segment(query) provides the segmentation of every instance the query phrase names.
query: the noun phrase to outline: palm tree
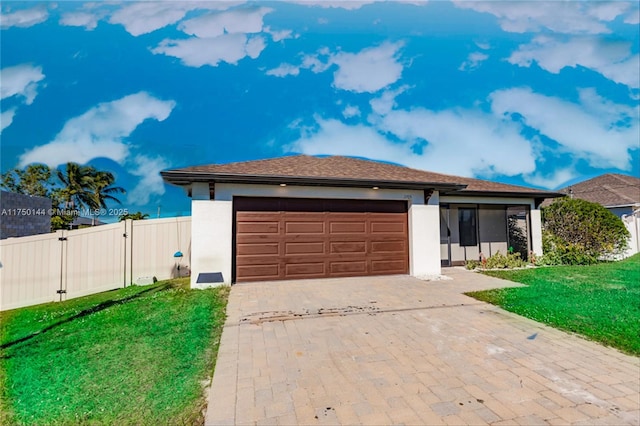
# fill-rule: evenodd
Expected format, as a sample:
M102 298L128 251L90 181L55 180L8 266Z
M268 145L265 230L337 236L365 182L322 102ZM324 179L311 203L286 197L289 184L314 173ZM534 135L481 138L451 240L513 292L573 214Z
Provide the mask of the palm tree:
M149 218L149 214L138 211L139 212L125 214L120 216L119 219L121 221L129 219L134 220L143 220Z
M92 166L82 166L76 163L70 162L65 165L65 170L57 170L57 176L63 187L59 190L59 194L63 201L65 209L71 209L76 210L85 207L93 207L92 194L93 177L96 171Z
M120 200L113 195L116 194L123 194L127 192L123 188L118 186L112 186L115 181L115 178L112 173L103 171L96 171L92 177L91 189L93 192L91 195L91 207L94 209L106 208L106 201L110 200L115 202L121 204Z
M64 171L58 170L57 175L63 187L57 192L64 202L65 208L75 210L86 208L92 210L91 214L94 225L100 209L105 209L109 200L120 204L120 200L114 195L126 193L122 187L114 186L115 178L113 174L109 172L96 170L93 166L84 166L70 162L66 164Z
M94 171L90 187L93 192L90 196L90 207L94 210L93 223L95 225L96 216L99 216L99 210L107 207L106 203L108 199L121 205L121 201L114 194L123 194L127 192L123 188L118 186L113 186L115 179L112 173L103 171Z

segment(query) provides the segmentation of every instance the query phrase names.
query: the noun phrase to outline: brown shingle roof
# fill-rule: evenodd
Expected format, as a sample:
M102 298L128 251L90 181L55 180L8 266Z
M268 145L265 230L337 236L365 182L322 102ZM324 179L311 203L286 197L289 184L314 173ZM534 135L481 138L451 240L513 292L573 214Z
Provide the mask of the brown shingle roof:
M597 203L607 207L632 205L636 204L640 204L640 179L635 177L619 174L606 174L563 188L557 192L567 194L572 193L574 197Z
M382 187L384 183L411 184L421 184L426 187L435 184L441 185L441 190L459 190L463 188L462 193L493 193L516 194L541 197L558 195L557 194L521 186L510 185L488 181L429 172L376 161L339 156L320 157L303 155L296 155L263 160L196 166L170 170L162 172L162 176L171 183L183 184L194 180L207 181L229 181L243 176L245 182L249 177L255 182L262 180L272 181L275 177L286 184L288 178L297 180L319 180L367 182L373 185L377 183Z

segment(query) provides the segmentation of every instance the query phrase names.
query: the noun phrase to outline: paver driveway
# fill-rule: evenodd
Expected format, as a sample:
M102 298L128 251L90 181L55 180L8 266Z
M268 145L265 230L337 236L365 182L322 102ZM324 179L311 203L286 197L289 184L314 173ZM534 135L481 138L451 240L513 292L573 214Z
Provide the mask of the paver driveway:
M639 424L640 420L640 360L466 297L461 292L515 285L508 282L453 268L444 272L453 280L423 281L407 276L398 276L240 284L232 288L227 310L228 317L222 338L206 416L207 424L515 424Z

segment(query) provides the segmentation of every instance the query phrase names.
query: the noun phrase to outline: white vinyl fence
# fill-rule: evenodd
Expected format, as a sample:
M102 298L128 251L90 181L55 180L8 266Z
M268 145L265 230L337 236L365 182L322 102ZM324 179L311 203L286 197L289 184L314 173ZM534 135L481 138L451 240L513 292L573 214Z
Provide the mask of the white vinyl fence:
M637 211L632 214L623 216L622 219L626 227L630 234L629 242L629 246L627 250L624 255L624 257L628 257L640 252L640 211Z
M0 311L49 302L65 300L135 284L149 284L155 279L160 280L189 275L191 228L191 217L142 220L135 221L129 220L117 223L87 228L26 237L5 239L0 241ZM177 252L182 252L183 258L173 257Z

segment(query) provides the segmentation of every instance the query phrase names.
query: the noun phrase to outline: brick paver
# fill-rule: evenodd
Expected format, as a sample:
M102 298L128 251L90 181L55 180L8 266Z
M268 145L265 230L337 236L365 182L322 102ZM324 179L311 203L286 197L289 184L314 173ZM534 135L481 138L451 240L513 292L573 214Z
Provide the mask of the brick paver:
M398 276L241 284L232 287L227 310L228 317L222 337L206 415L206 424L383 424L640 424L640 359L554 329L464 296L462 292L515 285L508 282L454 268L444 271L452 280L423 281L407 276Z

